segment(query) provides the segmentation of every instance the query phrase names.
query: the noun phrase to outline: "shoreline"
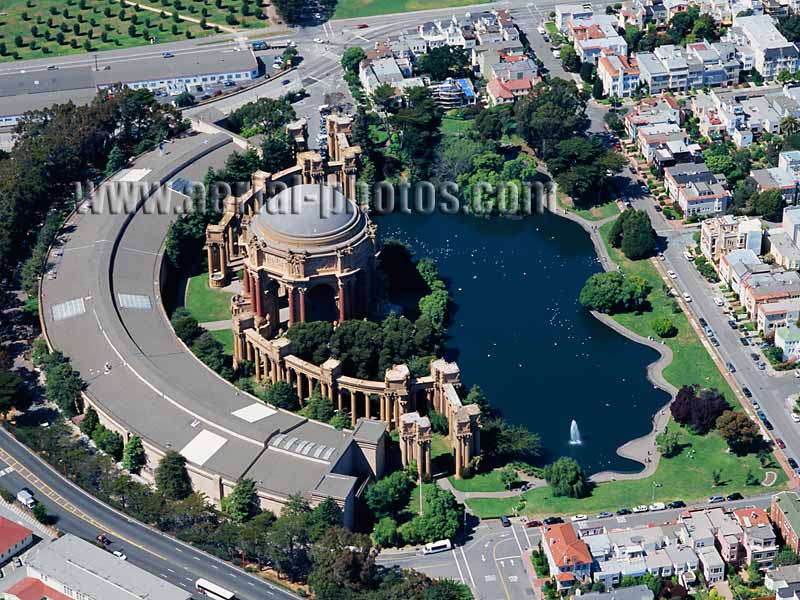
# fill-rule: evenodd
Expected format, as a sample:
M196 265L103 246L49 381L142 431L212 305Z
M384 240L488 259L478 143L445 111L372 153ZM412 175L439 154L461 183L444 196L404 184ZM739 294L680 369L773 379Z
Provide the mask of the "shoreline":
M644 469L634 473L626 473L610 470L594 473L588 478L595 483L620 480L640 479L648 477L656 471L661 457L655 442L656 436L664 431L669 421L669 414L667 410L678 390L664 378L663 371L673 360L672 350L666 345L639 335L627 329L614 320L611 316L591 311L592 316L619 334L636 343L652 348L659 353L659 358L647 366L646 377L655 387L671 395L670 400L653 415L651 431L646 434L628 441L617 448L616 452L618 456L640 463ZM605 224L616 219L618 215L595 221L589 221L563 208L557 206L548 208L552 214L579 224L589 236L600 264L605 271L619 270L619 266L612 260L599 233L599 228Z

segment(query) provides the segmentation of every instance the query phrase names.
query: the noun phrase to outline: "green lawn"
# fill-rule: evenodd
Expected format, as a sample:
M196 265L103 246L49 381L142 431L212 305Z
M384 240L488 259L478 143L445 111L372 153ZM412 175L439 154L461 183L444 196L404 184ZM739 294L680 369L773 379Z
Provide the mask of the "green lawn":
M205 272L190 278L188 282L185 305L187 309L200 323L230 319L230 305L231 293L210 288L208 282L208 276Z
M339 0L333 19L346 19L396 13L442 8L454 7L485 3L490 0Z
M474 121L471 120L452 118L446 116L442 118L441 130L444 135L453 135L466 133L474 127Z
M496 492L506 490L500 478L500 469L495 469L487 473L481 473L474 476L472 478L459 480L454 477L449 478L451 483L455 489L465 492Z
M221 342L224 348L225 354L232 356L233 354L233 333L231 329L225 329L219 330L210 331L209 334L220 342Z
M685 446L681 454L671 459L662 459L654 476L644 479L612 482L599 485L590 497L579 500L553 497L548 487L534 489L524 494L525 512L532 515L555 513L587 513L651 503L654 490L656 500L668 501L679 499L686 501L698 500L710 495L730 492L753 493L765 490L760 486L746 486L745 481L748 470L762 480L765 472L755 456L737 457L728 453L724 440L714 432L704 436L696 436L671 423L670 429L681 431ZM672 312L673 300L663 289L663 282L651 260L630 261L608 244L607 239L612 223L608 223L599 229L613 259L628 274L637 274L653 286L649 298L653 310L640 315L632 314L615 315L614 319L630 330L644 336L653 335L651 323L657 316L667 316L679 330L678 336L665 341L673 352L673 361L664 371L665 378L677 387L688 384L699 384L706 387L715 387L725 395L735 408L739 406L731 388L724 379L682 312ZM519 499L474 499L466 501L477 515L485 518L507 514L519 503ZM786 481L786 476L777 464L772 470L778 475L778 481L770 489L780 488ZM720 470L725 485L714 489L711 473Z
M571 204L567 205L561 195L558 195L557 200L559 206L564 209L585 219L592 221L602 220L619 214L619 209L615 201L611 201L588 208L576 208Z
M728 453L725 442L717 435L695 436L671 422L670 428L681 432L685 446L681 454L671 459L662 459L654 476L644 479L608 483L599 485L588 498L580 499L552 497L550 487L536 488L522 494L526 503L524 513L531 515L594 513L605 510L614 511L620 508L650 503L654 500L667 502L678 499L690 502L717 494L725 495L737 491L747 495L763 492L767 489L759 485L748 487L745 483L748 470L762 480L765 472L756 456L737 457ZM470 509L482 519L512 514L512 508L520 502L517 498L501 499L474 498L466 500ZM779 466L770 469L779 477L770 490L778 489L786 483L786 475ZM714 488L711 476L713 470L721 471L723 485Z
M80 53L92 50L107 50L149 44L152 38L159 43L216 34L215 25L238 28L265 27L269 24L265 19L256 17L256 4L249 4L248 17L242 14L243 3L232 0L221 0L218 7L216 0L153 0L142 4L158 9L154 11L129 5L124 7L116 0L0 0L0 51L0 61L5 61ZM198 23L180 18L207 19L205 28ZM176 1L180 7L177 21L167 13L175 13Z
M441 434L434 433L432 436L431 447L431 458L434 459L443 455L451 455L452 451L446 438L446 437Z
M674 300L663 289L663 281L650 260L630 261L618 250L609 245L607 239L613 223L608 223L601 227L600 231L612 258L627 273L638 275L650 283L652 290L648 298L653 310L641 315L629 314L614 315L614 319L628 329L645 337L654 335L651 324L654 319L661 316L669 318L678 329L678 336L664 340L673 352L673 361L664 371L665 378L677 387L692 384L699 384L705 387L714 387L723 392L728 400L735 403L735 397L731 389L690 325L688 320L683 312L673 313Z

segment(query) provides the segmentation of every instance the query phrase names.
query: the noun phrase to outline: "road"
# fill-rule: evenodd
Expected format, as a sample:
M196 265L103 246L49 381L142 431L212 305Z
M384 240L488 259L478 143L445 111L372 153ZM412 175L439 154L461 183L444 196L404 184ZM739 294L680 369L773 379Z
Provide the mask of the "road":
M734 330L728 324L731 315L725 313L727 306L719 307L714 302L715 297L723 298L722 285L708 283L699 273L693 264L684 257L685 250L696 245L692 237L700 227L674 228L666 219L661 212L655 211L655 204L651 196L636 192L636 186L631 185L627 191L634 208L647 212L656 231L665 241L663 269L675 272L678 276L671 284L680 293L688 293L693 301L682 303L690 315L697 330L700 342L723 366L731 362L737 371L730 375L737 396L749 412L755 417L753 403L742 394L741 387L747 387L774 427L771 433L762 427L763 433L769 437L782 439L788 448L783 453L796 459L800 458L800 426L792 421L788 399L798 393L798 383L791 372L776 372L768 366L764 371L759 370L750 355L758 353L761 361L768 362L758 347L759 337L753 334L754 345L743 346L740 339L747 335L739 329ZM699 318L704 318L720 343L719 347L713 347L699 326ZM623 175L634 178L627 168Z
M131 563L186 590L193 590L195 581L199 578L208 579L236 592L237 597L247 600L289 600L297 597L280 588L263 581L205 553L197 550L118 512L90 496L65 479L42 461L4 429L0 427L0 474L0 486L14 493L23 487L31 489L37 499L47 507L49 513L57 518L56 528L93 542L98 533L105 533L113 542L110 549L123 551Z

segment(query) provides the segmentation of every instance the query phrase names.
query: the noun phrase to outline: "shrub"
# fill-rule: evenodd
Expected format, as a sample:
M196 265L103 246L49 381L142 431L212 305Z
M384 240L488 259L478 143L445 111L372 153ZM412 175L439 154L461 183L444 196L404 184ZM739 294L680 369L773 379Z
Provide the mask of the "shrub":
M678 331L676 327L668 317L658 317L653 320L652 325L653 330L660 338L670 338L675 336Z

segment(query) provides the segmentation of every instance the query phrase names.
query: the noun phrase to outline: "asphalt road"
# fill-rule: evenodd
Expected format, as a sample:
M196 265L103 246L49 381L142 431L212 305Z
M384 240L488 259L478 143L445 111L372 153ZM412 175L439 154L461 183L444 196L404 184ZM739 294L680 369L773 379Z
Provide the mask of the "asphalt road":
M123 551L131 563L171 583L191 591L197 578L205 578L233 591L243 600L262 600L269 598L289 600L297 597L280 588L265 582L203 552L197 550L122 514L95 499L64 478L31 452L4 429L0 428L0 472L7 473L0 478L0 486L14 493L27 486L56 519L56 528L93 542L99 533L105 533L113 542L109 549Z

